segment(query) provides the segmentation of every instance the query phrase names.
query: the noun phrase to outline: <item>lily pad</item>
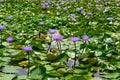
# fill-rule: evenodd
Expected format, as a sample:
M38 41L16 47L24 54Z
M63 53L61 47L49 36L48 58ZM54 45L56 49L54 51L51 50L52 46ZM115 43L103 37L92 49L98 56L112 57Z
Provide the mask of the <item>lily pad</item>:
M114 79L119 77L120 75L120 73L114 72L116 73L107 73L103 75L102 76L106 78L114 78Z

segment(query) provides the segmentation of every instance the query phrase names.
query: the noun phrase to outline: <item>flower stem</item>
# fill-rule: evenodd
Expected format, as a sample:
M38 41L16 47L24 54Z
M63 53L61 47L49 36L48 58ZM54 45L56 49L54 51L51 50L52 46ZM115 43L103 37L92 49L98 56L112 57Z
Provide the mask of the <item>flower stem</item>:
M85 47L82 51L82 55L81 53L82 56L85 49L87 46L86 40L84 43L85 43Z
M60 53L62 53L61 44L59 40L58 44L59 42Z
M52 35L50 36L51 38L50 44L49 42L48 44L47 55L50 49L51 51L51 47L52 39Z
M56 41L59 52L60 53L61 53L59 43L60 42Z
M51 47L51 43L49 44L48 42L48 44L47 55Z
M75 56L74 63L74 67L75 69L76 61L77 55L76 57L77 53L76 44L76 42L74 42L75 48Z
M30 56L28 51L27 55L28 53L28 70L27 77L29 77L30 69Z
M2 30L1 32L1 46L2 44Z

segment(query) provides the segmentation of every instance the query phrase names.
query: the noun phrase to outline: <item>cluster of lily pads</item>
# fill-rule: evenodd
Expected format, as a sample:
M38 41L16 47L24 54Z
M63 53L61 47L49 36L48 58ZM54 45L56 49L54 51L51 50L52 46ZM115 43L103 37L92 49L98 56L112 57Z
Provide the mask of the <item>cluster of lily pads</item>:
M28 79L33 80L103 80L120 80L120 32L119 28L120 24L120 13L119 15L120 7L120 0L0 0L0 80L24 80Z
M51 50L51 45L53 44L51 44L53 40L57 42L57 46L58 48L59 54L62 54L62 50L61 47L62 47L60 43L61 40L62 42L63 36L59 34L54 34L58 31L54 29L49 29L49 32L51 36L51 40L48 47L47 51L46 55L47 54L50 53L48 51ZM69 69L71 65L72 67L71 66L72 69L75 68L76 64L77 56L76 41L77 43L79 41L79 37L71 37L70 40L74 43L75 49L75 54L74 65L72 61L69 65L69 61L68 60L68 64ZM30 56L29 51L30 53L33 49L32 50L32 46L28 45L30 46L27 46L23 47L23 50L27 53L28 57L27 60L28 58L28 64L27 77L29 78L30 71L29 66L30 68ZM90 38L86 35L85 35L82 37L84 42L87 43L87 42L89 39ZM12 43L14 40L14 38L10 36L11 37L9 37L5 40L10 43ZM5 27L4 26L0 26L0 29L1 33L2 33L4 29ZM2 34L1 35L1 47L2 45Z

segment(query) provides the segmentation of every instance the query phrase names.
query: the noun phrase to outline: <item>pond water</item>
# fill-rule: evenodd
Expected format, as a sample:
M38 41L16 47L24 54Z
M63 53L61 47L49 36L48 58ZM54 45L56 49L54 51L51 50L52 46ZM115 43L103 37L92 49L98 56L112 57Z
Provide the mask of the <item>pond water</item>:
M17 74L18 76L25 75L27 76L27 69L26 68L23 68L19 69Z

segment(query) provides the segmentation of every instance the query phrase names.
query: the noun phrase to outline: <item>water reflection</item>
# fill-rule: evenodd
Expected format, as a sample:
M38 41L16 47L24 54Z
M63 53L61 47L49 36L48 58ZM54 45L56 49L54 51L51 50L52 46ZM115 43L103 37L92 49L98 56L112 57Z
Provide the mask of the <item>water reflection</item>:
M27 76L27 69L26 68L23 68L19 69L17 74L18 76L25 75Z

